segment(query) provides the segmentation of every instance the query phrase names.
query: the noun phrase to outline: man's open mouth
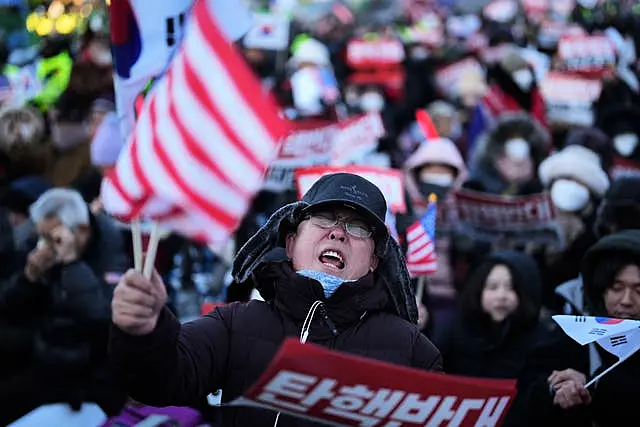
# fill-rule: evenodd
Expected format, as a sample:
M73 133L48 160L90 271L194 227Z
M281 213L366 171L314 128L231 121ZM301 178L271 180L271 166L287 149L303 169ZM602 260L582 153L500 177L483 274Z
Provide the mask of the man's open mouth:
M318 259L325 265L341 270L345 267L343 256L338 252L334 250L326 250L321 253Z

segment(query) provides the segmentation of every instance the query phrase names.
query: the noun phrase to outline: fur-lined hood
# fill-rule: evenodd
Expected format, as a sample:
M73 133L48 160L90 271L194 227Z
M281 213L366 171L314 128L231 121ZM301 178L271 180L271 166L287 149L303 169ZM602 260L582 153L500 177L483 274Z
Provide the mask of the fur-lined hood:
M235 281L239 283L244 283L250 280L266 301L271 301L275 294L272 284L256 280L256 274L268 263L273 261L272 257L275 250L284 247L286 234L295 230L302 219L304 214L303 209L309 205L300 201L283 206L271 216L265 225L255 234L248 241L238 252L233 262L232 275ZM403 252L394 238L387 236L383 240L376 243L376 254L380 260L375 272L375 280L381 282L387 290L392 311L400 317L416 325L418 319L416 301Z
M521 137L529 142L532 157L534 161L534 165L536 169L549 153L551 146L551 139L549 134L545 128L536 120L531 115L521 112L516 113L506 113L501 116L492 129L480 137L474 148L470 162L470 169L474 170L481 169L493 168L495 159L502 154L505 145L508 140L517 137Z

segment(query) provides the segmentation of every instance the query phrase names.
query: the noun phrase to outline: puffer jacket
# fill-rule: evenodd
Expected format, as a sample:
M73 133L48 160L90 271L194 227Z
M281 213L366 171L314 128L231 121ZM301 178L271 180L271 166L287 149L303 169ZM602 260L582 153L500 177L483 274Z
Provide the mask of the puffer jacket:
M74 392L91 381L91 377L105 366L110 314L110 302L116 278L124 273L129 265L121 234L111 219L105 216L91 216L91 238L81 257L76 261L67 265L55 265L36 283L29 282L21 271L0 285L0 311L11 318L16 326L21 322L36 323L33 366L41 375L43 387L53 386L70 390ZM66 397L62 390L58 396L63 402Z
M182 325L164 308L155 330L149 335L138 337L128 335L113 325L111 333L110 358L120 378L124 380L132 397L144 403L157 406L177 405L202 408L205 396L222 388L222 403L227 403L242 395L258 378L268 365L286 337L299 337L304 342L303 322L315 301L323 303L312 315L307 341L339 351L420 369L440 371L442 363L439 351L414 325L392 313L390 309L388 292L372 272L354 283L344 283L330 298L325 298L322 287L317 281L296 274L287 258L271 262L254 274L254 281L272 283L276 295L267 302L253 300L248 303L235 303L222 307L195 321ZM222 406L223 426L274 426L276 413L263 410ZM281 414L277 423L278 427L295 426L312 426L318 424Z

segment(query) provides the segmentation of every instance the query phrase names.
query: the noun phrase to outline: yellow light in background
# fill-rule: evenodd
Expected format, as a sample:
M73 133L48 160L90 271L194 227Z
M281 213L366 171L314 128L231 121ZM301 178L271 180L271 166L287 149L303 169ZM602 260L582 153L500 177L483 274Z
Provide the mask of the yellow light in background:
M26 27L29 32L34 32L36 29L39 22L41 18L41 16L34 12L29 14L26 20Z
M56 32L60 34L69 34L77 27L77 22L75 16L67 14L64 14L56 20L55 25Z
M38 23L36 27L36 33L40 36L44 36L50 34L54 28L54 24L52 20L45 17L43 17Z
M110 6L111 2L111 0L106 0L106 5L109 6Z
M75 6L79 7L83 5L84 4L84 0L75 0L73 1Z
M62 16L65 10L65 6L60 1L56 0L54 0L50 5L47 12L48 17L54 20Z

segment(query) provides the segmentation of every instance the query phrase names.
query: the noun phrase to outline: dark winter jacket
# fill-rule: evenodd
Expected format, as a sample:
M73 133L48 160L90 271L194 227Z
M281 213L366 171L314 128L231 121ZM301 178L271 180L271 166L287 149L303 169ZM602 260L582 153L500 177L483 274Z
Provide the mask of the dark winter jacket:
M486 317L478 318L462 311L446 335L435 341L442 353L445 373L486 378L517 378L524 363L527 354L531 349L539 331L537 319L525 322L516 320L515 316L510 316L498 325ZM542 284L535 261L527 255L516 252L502 252L493 254L487 258L487 262L508 265L521 289L515 288L521 301L526 299L535 306L536 311L540 309Z
M254 274L254 281L271 285L276 295L268 302L233 303L216 309L201 319L182 325L164 308L155 330L147 336L133 337L112 326L110 346L110 358L134 399L152 405L181 405L198 407L208 394L222 388L222 403L230 402L241 395L255 382L268 365L285 338L301 336L302 324L315 300L324 303L312 318L308 341L339 351L420 369L441 371L441 359L438 351L416 326L389 311L389 295L383 283L370 274L353 283L344 283L330 298L325 298L322 287L317 281L296 274L287 259L270 262ZM273 426L277 414L265 410L223 408L223 426ZM310 426L314 423L281 415L277 426Z
M0 312L12 320L12 325L27 324L35 326L34 353L35 368L42 372L44 387L48 383L59 385L64 383L76 385L88 379L95 369L104 366L110 315L110 304L115 278L124 273L129 265L121 235L111 220L103 216L95 217L91 216L91 238L81 258L71 264L53 266L37 284L29 282L21 269L8 280L0 284Z
M579 427L613 427L633 424L633 409L640 398L637 381L640 376L640 353L635 354L604 376L594 386L588 387L593 401L588 405L580 406L565 410L553 404L553 397L547 380L553 370L560 371L570 368L583 373L590 379L589 346L581 346L565 334L560 328L556 327L552 332L548 333L529 356L518 381L518 393L505 426L532 427L562 427L566 426ZM603 238L588 251L583 261L581 274L583 279L586 303L590 312L597 316L609 316L604 309L602 290L595 289L593 281L593 272L603 256L618 253L629 253L640 258L640 230L629 230ZM617 361L616 357L597 346L603 364L593 376L606 369Z

